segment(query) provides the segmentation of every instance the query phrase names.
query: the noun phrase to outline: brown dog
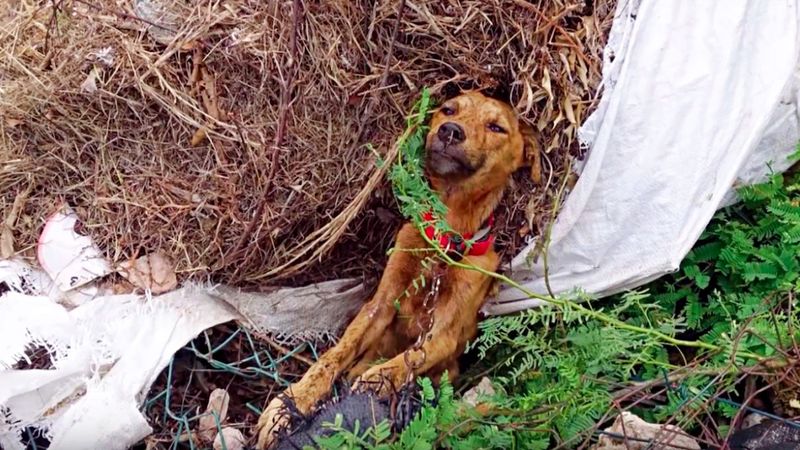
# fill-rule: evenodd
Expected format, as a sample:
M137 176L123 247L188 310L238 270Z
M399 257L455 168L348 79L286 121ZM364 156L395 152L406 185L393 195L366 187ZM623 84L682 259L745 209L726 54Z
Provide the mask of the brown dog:
M272 445L279 429L286 426L288 420L282 410L285 396L291 397L300 413L307 414L328 395L335 380L346 371L350 379L356 380L355 389L363 388L375 381L398 388L415 376L422 374L436 376L446 370L452 379L458 372L457 358L477 332L478 313L491 286L491 278L479 271L447 266L443 263L423 265L423 260L432 255L433 251L418 251L430 247L414 224L406 223L396 237L395 250L390 257L374 297L361 309L338 343L321 357L300 380L271 402L260 417L258 448L265 449ZM425 230L431 240L446 246L456 259L463 257L463 263L489 271L497 270L499 258L492 247L493 238L486 231L486 223L499 201L511 174L530 159L533 178L539 169L539 148L531 129L519 120L510 106L476 92L468 92L446 102L433 114L426 142L426 169L431 185L448 208L447 221L454 230L468 237L474 235L475 243L467 250L455 239L435 235L432 228ZM417 291L410 286L422 275L427 278L426 287ZM439 293L433 296L429 292L436 287Z

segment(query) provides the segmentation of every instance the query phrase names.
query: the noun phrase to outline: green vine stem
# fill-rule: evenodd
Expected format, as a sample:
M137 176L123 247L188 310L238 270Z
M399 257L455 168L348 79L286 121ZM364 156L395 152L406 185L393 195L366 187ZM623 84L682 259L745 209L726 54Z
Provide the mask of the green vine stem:
M578 303L549 296L537 294L504 275L472 265L459 262L452 259L422 232L422 228L419 228L423 237L442 260L450 266L467 270L473 270L496 279L523 292L529 299L538 299L562 308L569 308L586 316L618 328L650 336L672 345L705 349L714 352L720 352L725 351L723 347L700 341L689 341L675 338L660 332L656 330L629 324L610 316L583 306ZM741 352L736 355L754 359L760 362L772 359L748 352Z

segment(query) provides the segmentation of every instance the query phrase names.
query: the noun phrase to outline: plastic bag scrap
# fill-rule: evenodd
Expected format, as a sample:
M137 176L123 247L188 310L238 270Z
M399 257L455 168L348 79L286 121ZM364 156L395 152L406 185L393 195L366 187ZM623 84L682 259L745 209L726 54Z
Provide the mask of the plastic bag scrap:
M48 218L38 240L37 249L37 259L44 270L53 280L55 285L63 292L84 286L94 280L111 272L110 264L101 255L100 251L88 236L83 236L76 231L78 216L69 207L62 207Z
M636 0L619 2L604 58L603 95L598 108L580 129L581 140L590 148L578 182L567 198L552 229L548 251L549 284L556 295L578 289L591 295L603 296L634 288L677 269L718 208L735 200L731 187L762 180L769 170L784 171L789 165L787 158L798 144L798 32L800 25L797 0L766 2L755 0L734 0L714 2ZM535 257L536 242L532 242L511 261L511 277L528 290L546 295L544 259ZM542 303L507 285L484 309L489 314L513 313Z

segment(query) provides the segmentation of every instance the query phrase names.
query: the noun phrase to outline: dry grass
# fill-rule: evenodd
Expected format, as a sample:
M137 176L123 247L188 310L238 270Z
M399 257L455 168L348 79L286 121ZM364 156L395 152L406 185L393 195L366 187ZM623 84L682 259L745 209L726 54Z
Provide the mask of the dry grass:
M521 173L501 211L501 241L509 255L527 233L539 232L568 155L577 153L576 128L592 108L600 78L600 57L613 12L613 0L578 1L556 0L509 0L266 2L252 0L163 2L176 8L178 20L162 21L163 29L150 26L156 18L138 18L133 5L153 0L6 0L0 14L0 220L9 218L16 252L29 254L45 217L62 200L77 208L87 230L116 262L161 248L177 259L181 276L244 284L250 282L296 283L345 276L377 274L400 218L368 144L384 155L403 128L403 116L424 85L444 96L453 86L486 88L509 98L540 131L547 154L544 164L547 186L533 187Z

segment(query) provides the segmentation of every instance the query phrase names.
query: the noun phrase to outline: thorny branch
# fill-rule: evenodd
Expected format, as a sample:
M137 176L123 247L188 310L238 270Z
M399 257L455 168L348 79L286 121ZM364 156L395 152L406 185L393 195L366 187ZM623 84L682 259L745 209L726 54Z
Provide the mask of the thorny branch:
M373 95L360 118L355 138L348 153L350 153L361 144L366 129L366 125L378 101L380 93L386 86L388 79L393 49L396 42L402 20L405 7L405 0L401 0L398 7L397 18L388 47L384 63L384 68L380 82ZM309 239L304 240L297 248L292 263L280 268L283 275L297 272L324 254L334 246L336 239L330 238L320 245L307 245ZM338 225L338 229L331 235L339 237L355 216L351 214L346 216L344 221ZM302 262L293 265L293 261L313 250L313 254ZM320 240L314 239L315 244Z
M291 102L294 81L299 67L299 55L297 43L297 38L302 18L302 0L293 0L292 7L292 28L289 38L290 55L287 62L288 70L286 78L282 83L278 119L274 141L271 147L270 167L266 182L262 192L262 196L251 220L233 248L223 260L219 268L224 267L237 257L239 253L250 239L256 224L261 223L266 208L273 183L279 154L286 130ZM244 265L240 265L234 273L234 277L239 274L239 269ZM251 253L250 251L244 261L249 261Z

